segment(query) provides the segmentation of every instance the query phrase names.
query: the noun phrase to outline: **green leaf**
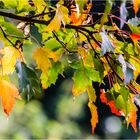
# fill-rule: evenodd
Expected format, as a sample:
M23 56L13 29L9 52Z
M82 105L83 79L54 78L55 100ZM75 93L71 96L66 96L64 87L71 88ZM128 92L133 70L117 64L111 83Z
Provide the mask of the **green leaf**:
M4 4L6 8L16 8L17 6L17 1L15 0L11 2L11 0L1 0Z
M127 108L126 103L123 98L122 95L119 95L115 101L115 107L118 109L123 111L124 113L125 115L127 110L126 108L126 106Z
M86 73L90 80L93 80L95 82L101 82L102 80L100 76L100 75L99 71L98 71L94 69L92 68L94 67L85 67L85 69Z
M72 91L74 96L77 96L83 93L87 90L87 86L92 86L92 81L88 79L88 78L84 70L79 70L75 72L73 78L74 83L73 86Z
M95 90L93 87L94 86L87 86L87 91L89 99L89 101L94 102L96 101L96 97Z
M138 26L134 26L130 24L128 24L129 28L131 29L132 33L140 34L140 27Z
M7 34L9 34L18 36L22 36L23 38L23 33L19 30L18 30L16 26L9 22L1 22L0 24L3 26Z
M102 29L102 27L108 20L108 14L110 13L112 6L114 0L106 0L105 9L104 13L101 19L101 23L100 21L101 24L100 29Z
M122 96L125 102L129 101L128 100L129 94L129 90L125 87L121 87L119 91L119 92Z
M47 72L46 70L46 74L45 72L42 73L40 79L41 79L42 87L45 89L51 86L51 84L55 84L55 83L57 79L59 74L62 74L63 70L64 70L63 65L59 62L55 62L57 63L53 63L52 65L53 66L49 68Z
M41 90L38 78L34 70L27 66L26 65L25 63L21 63L20 61L17 61L16 68L16 70L18 74L19 85L20 91L27 100L30 100L33 96L36 93L41 92Z
M77 10L78 8L77 12L79 9L79 12L83 12L85 4L86 4L88 0L81 0L83 1L79 0L75 0L77 5Z
M78 69L82 68L82 61L80 60L76 60L72 59L74 60L68 60L69 64L70 67L74 69Z
M42 46L42 34L38 31L38 27L35 26L31 26L31 33L30 31L31 36L31 40L37 44L41 46Z
M50 38L46 43L45 41L45 45L44 49L45 47L51 50L55 50L59 49L61 45L60 44L55 38Z
M104 68L102 64L98 59L94 58L93 57L94 66L96 71L99 71L101 81L102 81L104 73Z
M17 0L17 10L20 11L25 7L29 6L28 1L29 0Z
M109 37L105 34L107 33L101 32L100 34L102 38L101 51L101 56L107 53L108 52L114 52L114 47L109 39Z

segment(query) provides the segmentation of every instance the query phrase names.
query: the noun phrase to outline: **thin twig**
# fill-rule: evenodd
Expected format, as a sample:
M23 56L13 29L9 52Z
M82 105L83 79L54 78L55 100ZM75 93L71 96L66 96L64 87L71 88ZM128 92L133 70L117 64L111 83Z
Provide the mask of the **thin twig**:
M6 40L7 38L7 41L11 44L12 44L13 47L17 49L17 48L13 42L7 37L7 35L1 26L0 27L0 28L5 38Z
M68 49L67 48L63 41L60 40L57 35L55 31L52 31L53 34L56 39L62 46L67 52L72 53L77 53L77 51L71 51Z

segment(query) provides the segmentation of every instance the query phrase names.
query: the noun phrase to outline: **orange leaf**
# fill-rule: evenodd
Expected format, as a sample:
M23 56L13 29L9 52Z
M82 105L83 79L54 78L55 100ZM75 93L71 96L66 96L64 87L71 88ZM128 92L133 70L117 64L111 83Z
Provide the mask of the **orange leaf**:
M133 0L133 6L134 4L133 8L135 12L135 14L138 12L140 3L140 0Z
M9 115L9 114L12 110L15 103L15 98L19 99L21 98L19 94L18 89L12 84L4 80L0 80L0 92L1 90L0 94L1 98L4 111L8 117Z
M136 107L132 102L130 105L130 113L128 117L128 124L127 124L128 126L130 122L135 132L137 132L136 121L137 115L136 111L137 113L137 108Z
M73 11L71 12L70 19L72 24L81 25L82 24L86 24L92 19L88 18L90 19L86 19L90 10L92 6L92 4L90 3L88 4L86 4L86 10L82 10L84 11L82 13L84 14L79 13L79 9L78 11L79 8L75 7L74 9L73 5L71 8L73 8Z
M89 101L88 106L90 109L92 118L91 119L92 132L94 135L94 130L98 122L98 115L97 108L91 101L90 103Z

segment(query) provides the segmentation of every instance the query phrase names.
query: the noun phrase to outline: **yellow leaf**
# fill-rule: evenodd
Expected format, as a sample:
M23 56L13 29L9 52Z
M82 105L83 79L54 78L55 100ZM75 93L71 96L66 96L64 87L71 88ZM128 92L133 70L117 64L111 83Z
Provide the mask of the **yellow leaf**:
M57 6L56 13L54 17L48 26L47 25L46 31L54 31L52 30L58 31L59 30L61 26L61 21L64 26L65 26L68 21L69 21L68 12L69 12L67 8L59 4L55 5Z
M136 14L138 12L140 3L140 0L133 0L133 5L135 13Z
M1 63L2 67L0 73L2 75L7 75L11 73L15 70L15 66L17 59L20 59L21 61L21 55L19 51L20 50L18 50L13 47L9 46L10 47L4 47L2 51L3 55L2 60L1 58Z
M12 110L15 103L15 98L20 99L21 99L21 98L19 94L18 89L12 84L4 80L0 80L0 92L1 90L0 94L1 98L4 111L8 117L9 115L9 114Z
M48 12L49 12L48 8L47 7L46 9L47 5L44 0L33 0L34 3L37 8L38 13L41 14L43 12L47 13ZM40 16L40 19L44 18L42 19L46 20L49 20L50 19L48 15L42 15L44 16Z
M94 102L96 101L96 96L94 88L91 86L87 86L87 91L89 99L89 101Z
M42 13L45 7L46 7L46 2L45 4L44 0L33 0L34 3L37 8L38 12L41 13Z
M29 5L28 0L17 0L17 8L18 10L22 10L22 8L30 6Z
M37 68L43 70L41 71L45 73L46 71L47 73L47 71L51 66L52 65L50 59L49 61L50 50L46 48L36 48L36 49L33 54L33 58L34 58L37 64Z
M91 119L92 132L94 135L94 130L98 122L98 115L97 108L91 101L90 103L89 101L88 106L90 109L92 118Z
M59 57L60 59L62 55L64 51L64 50L65 49L61 48L55 51L51 51L49 54L49 58L52 58L54 62L58 61L59 59Z
M84 65L87 66L94 67L94 64L92 60L93 60L92 55L90 53L90 49L86 49L82 47L79 47L78 50L78 52L83 61Z

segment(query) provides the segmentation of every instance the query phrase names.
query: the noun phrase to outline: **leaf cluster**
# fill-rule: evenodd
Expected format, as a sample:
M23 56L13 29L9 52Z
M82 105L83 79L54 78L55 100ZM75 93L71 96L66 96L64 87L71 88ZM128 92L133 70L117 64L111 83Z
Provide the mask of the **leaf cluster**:
M72 79L73 79L73 85L72 90L73 96L78 96L82 94L87 94L89 100L88 103L91 113L92 134L98 122L98 108L96 105L96 95L95 90L92 85L93 82L103 83L104 78L107 77L110 88L106 92L104 89L100 89L100 100L111 108L112 113L125 118L127 125L131 124L135 131L137 131L136 121L137 115L137 108L136 103L139 107L139 101L140 87L136 80L140 72L140 48L139 44L140 36L140 31L139 27L140 21L137 15L140 4L139 0L127 1L120 1L120 7L113 10L113 6L117 3L113 0L106 0L104 13L96 13L92 12L94 1L82 0L59 0L54 7L48 1L40 0L34 0L30 1L26 0L16 0L12 2L8 0L1 0L0 3L0 79L0 86L2 102L5 114L9 115L13 107L16 98L21 98L19 94L26 99L29 100L37 93L41 93L41 88L46 89L56 82L59 74L63 75L65 70L70 67L74 72ZM18 84L16 89L16 87L10 78L12 74L16 74L18 78ZM127 18L129 9L133 10L135 18ZM94 22L94 16L100 14L102 18ZM120 12L119 18L114 12ZM126 30L125 26L126 26L130 29ZM120 27L118 24L119 21Z

